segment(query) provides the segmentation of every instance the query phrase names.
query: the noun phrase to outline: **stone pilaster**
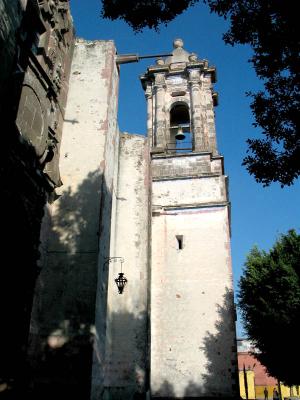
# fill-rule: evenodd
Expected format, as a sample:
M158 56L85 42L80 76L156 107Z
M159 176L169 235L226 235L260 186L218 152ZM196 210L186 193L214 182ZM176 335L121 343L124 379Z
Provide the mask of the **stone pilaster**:
M147 103L147 135L150 141L151 148L154 144L153 127L153 98L151 88L149 85L146 90L145 95Z
M155 91L155 139L154 146L165 148L166 144L165 129L165 81L164 74L157 74L155 77L155 87L154 85Z
M208 149L207 138L205 134L204 129L201 112L201 91L200 74L198 70L190 70L189 73L189 78L191 98L191 107L192 127L194 142L194 151L207 151Z

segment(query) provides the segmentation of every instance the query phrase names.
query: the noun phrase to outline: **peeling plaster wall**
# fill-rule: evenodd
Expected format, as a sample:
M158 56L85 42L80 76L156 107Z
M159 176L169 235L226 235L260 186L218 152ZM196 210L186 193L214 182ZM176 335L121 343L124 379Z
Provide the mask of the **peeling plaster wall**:
M174 177L178 176L193 177L208 176L214 174L221 174L223 169L222 161L222 157L216 157L212 158L210 153L204 154L194 153L189 153L189 158L187 159L185 154L181 156L177 154L176 156L170 155L165 155L160 157L153 160L152 165L152 175L153 179L158 178L163 178Z
M233 302L233 288L230 251L230 241L226 181L224 175L195 177L180 176L179 169L173 176L174 168L169 169L168 175L158 179L159 175L166 175L168 158L153 158L152 163L155 175L152 185L152 253L151 282L151 392L153 397L181 398L186 397L233 397L236 392L236 367L235 332ZM189 170L192 156L180 156L176 161L172 160L172 165L178 163L183 170ZM157 172L158 164L163 164L163 174ZM205 165L205 154L202 160L198 155L198 161ZM206 171L197 171L200 176Z
M101 381L95 379L93 383L93 399L105 398L110 399L132 399L139 394L145 393L147 389L148 333L148 271L149 249L149 151L146 137L136 135L122 134L120 140L120 149L118 167L118 185L114 186L113 197L113 208L115 216L112 221L110 257L124 257L122 268L128 281L123 293L119 295L115 281L122 265L118 261L105 264L108 276L106 330L104 362L104 383L101 391Z
M53 204L49 204L42 232L43 244L45 251L44 262L36 290L32 324L31 352L35 369L45 372L46 377L36 376L37 382L44 378L53 391L58 386L85 399L90 391L92 363L92 339L95 332L95 307L98 271L99 248L103 259L109 251L110 227L110 216L115 155L118 149L117 106L118 82L118 73L114 58L116 52L113 41L90 41L77 40L74 52L62 138L60 164L61 177L63 184L57 191L57 197Z
M186 204L187 205L193 204L226 202L226 193L224 193L224 177L220 176L211 178L173 179L153 182L153 206L174 206Z

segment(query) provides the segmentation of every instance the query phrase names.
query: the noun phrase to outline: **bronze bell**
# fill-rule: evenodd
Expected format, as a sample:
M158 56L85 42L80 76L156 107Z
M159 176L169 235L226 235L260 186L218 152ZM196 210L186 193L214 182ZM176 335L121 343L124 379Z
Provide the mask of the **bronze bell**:
M182 127L178 127L178 130L175 136L176 141L177 140L181 140L185 139L185 133L184 135Z

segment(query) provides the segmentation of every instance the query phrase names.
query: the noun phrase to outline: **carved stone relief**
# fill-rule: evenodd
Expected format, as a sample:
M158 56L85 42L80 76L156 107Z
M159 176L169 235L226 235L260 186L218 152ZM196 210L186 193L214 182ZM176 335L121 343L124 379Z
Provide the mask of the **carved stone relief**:
M43 32L39 39L36 52L30 53L28 65L24 68L25 74L18 111L16 119L16 124L22 137L33 146L41 166L46 176L50 179L54 186L61 184L59 176L58 159L62 128L63 112L67 94L65 82L68 78L71 61L73 37L72 21L69 10L69 2L64 0L37 0L38 7L36 11L37 18L33 20L31 28L33 32L40 32L40 26L43 26Z
M166 82L165 81L165 75L161 73L159 73L155 75L155 84L159 86L164 86Z
M196 83L200 82L200 71L196 69L194 70L190 70L189 72L189 76L190 82Z
M45 121L43 107L38 96L33 87L25 84L22 90L20 101L19 114L18 112L16 123L18 127L20 133L35 149L38 156L42 156L45 150L46 146Z

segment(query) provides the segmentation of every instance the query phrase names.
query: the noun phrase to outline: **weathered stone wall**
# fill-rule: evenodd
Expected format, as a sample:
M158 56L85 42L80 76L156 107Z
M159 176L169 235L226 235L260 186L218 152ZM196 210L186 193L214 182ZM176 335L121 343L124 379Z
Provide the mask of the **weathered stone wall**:
M152 160L152 175L153 179L170 178L179 176L182 177L202 177L215 175L219 175L222 173L223 169L222 157L212 157L210 153L206 154L189 153L188 161L185 154L179 155L178 153L177 156L165 154Z
M106 321L108 309L107 295L108 289L108 269L106 264L111 250L111 243L114 231L113 224L115 216L115 207L113 199L118 182L119 138L119 131L116 125L118 90L118 70L115 63L115 48L111 47L106 48L110 55L101 74L103 80L105 78L105 85L108 91L108 95L107 99L101 98L101 102L108 105L106 116L101 121L103 128L107 130L104 159L101 164L104 169L101 193L102 199L100 211L99 240L99 254L97 266L97 286L95 314L95 329L92 374L92 392L91 397L100 396L103 389L103 384L105 369L106 327Z
M191 205L191 209L182 207L154 211L152 226L151 312L151 392L154 397L180 398L185 397L234 397L236 393L235 381L236 363L233 301L228 216L226 206L195 208ZM178 239L182 240L180 249Z
M201 60L193 53L189 53L183 49L183 42L179 39L174 41L174 49L171 57L157 59L156 65L149 66L146 72L141 78L147 101L147 133L154 152L174 151L177 146L175 136L179 125L182 124L183 131L191 135L192 140L185 145L194 151L207 152L217 155L214 108L217 103L217 93L213 92L213 83L215 82L216 72L214 67L209 66L207 60ZM181 110L177 116L172 122L172 111L178 106L186 108L186 115Z
M63 185L56 191L57 197L53 203L48 205L48 215L43 227L44 264L36 288L31 337L31 358L34 371L33 385L41 396L54 396L58 391L82 399L89 399L92 365L92 346L95 329L95 307L98 272L98 257L105 257L109 250L110 230L110 216L115 154L118 148L118 131L116 122L117 110L118 72L115 63L115 48L112 41L96 41L92 42L77 40L72 64L67 106L64 121L59 168Z
M2 132L1 177L1 208L5 210L1 222L1 252L8 255L9 263L1 271L0 282L5 285L0 291L5 297L0 299L2 324L6 327L1 333L0 380L15 399L20 393L24 395L29 371L26 362L27 345L34 284L39 271L38 262L40 255L38 250L41 224L46 198L52 196L54 188L60 184L57 162L69 71L72 54L73 30L67 2L63 1L52 2L52 9L47 9L49 1L21 0L2 0L0 4L0 108ZM60 61L50 60L50 53L58 57ZM55 40L51 45L46 39L50 36Z
M60 186L60 179L58 167L58 160L64 111L68 87L68 81L73 47L74 35L68 2L61 0L55 2L29 0L28 2L15 1L2 3L3 12L2 17L3 28L1 32L1 39L4 43L2 53L4 62L0 76L0 86L3 92L5 101L1 103L1 110L9 114L14 123L18 133L17 138L34 151L38 165L50 189Z
M99 321L99 325L105 323L105 352L101 354L103 358L96 358L94 367L97 371L96 363L104 363L104 375L102 379L94 374L92 398L96 400L101 398L118 399L134 399L145 394L148 389L148 367L148 289L149 279L148 275L149 253L149 151L147 139L141 136L135 135L122 134L120 140L120 150L117 173L118 177L118 183L113 192L114 216L111 227L111 240L110 257L121 257L125 260L122 264L122 271L128 280L123 293L119 295L115 281L121 271L121 264L119 258L103 264L103 270L107 272L108 278L107 301L107 313L105 321ZM101 279L99 292L103 283Z
M156 181L153 185L153 197L152 201L154 206L167 207L198 205L209 204L207 205L225 203L224 182L224 177L215 177L210 179L205 178L185 179L181 179L166 181Z
M154 173L152 188L152 257L151 280L151 389L154 397L233 397L235 393L236 364L232 276L230 254L230 233L226 180L222 172L221 158L218 159L218 172L207 174L207 156L194 154L169 157L155 156L152 161ZM185 171L190 171L192 163L195 168L198 176L187 177ZM162 174L157 171L162 163ZM170 169L167 176L168 165Z
M0 105L2 110L4 99L4 93L8 94L8 81L11 77L12 72L15 66L15 60L17 44L16 41L16 33L21 24L25 8L19 0L2 0L0 3L0 57L1 61L0 78L0 90L1 96Z

